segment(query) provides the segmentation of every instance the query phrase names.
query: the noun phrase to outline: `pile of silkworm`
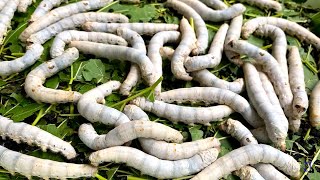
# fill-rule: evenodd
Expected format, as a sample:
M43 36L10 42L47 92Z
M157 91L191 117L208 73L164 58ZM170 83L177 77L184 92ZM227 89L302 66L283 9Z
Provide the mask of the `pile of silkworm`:
M310 123L314 128L320 124L320 81L315 87L310 96L310 106L304 80L304 70L298 46L287 46L287 35L294 36L320 50L320 38L302 26L286 19L271 17L256 17L243 23L243 15L248 4L271 12L283 10L283 4L273 0L239 0L240 3L225 4L222 0L167 0L164 4L168 10L183 16L178 24L129 22L129 18L119 13L93 12L109 5L113 0L86 0L60 5L65 0L42 0L32 15L28 25L18 37L26 46L26 52L22 57L9 61L0 61L0 76L4 78L18 72L27 72L24 87L26 95L37 103L57 104L62 103L74 103L80 115L89 122L81 125L77 128L79 138L87 147L94 151L87 158L91 164L75 164L41 159L19 153L0 146L0 165L11 173L17 172L29 178L36 176L46 179L51 178L71 178L96 176L99 164L106 162L124 163L146 174L160 179L177 178L197 174L191 179L219 179L231 173L243 179L279 179L300 178L300 164L293 157L281 151L286 151L286 140L289 130L295 132L299 131L302 118L309 108ZM78 61L80 53L110 60L130 61L131 66L125 80L121 82L112 79L82 94L76 91L51 89L44 86L45 80ZM70 143L34 126L21 122L15 122L0 115L0 134L3 138L8 137L18 143L22 142L38 146L44 151L49 150L60 153L68 159L76 158L77 153ZM133 98L122 111L106 105L106 97L117 91L123 96L132 97L132 90L141 81L147 86L152 87L163 74L163 60L170 60L172 76L176 79L187 81L194 81L201 86L163 91L161 82L154 86L155 101L142 96ZM220 129L240 142L242 146L218 158L220 147L219 139L212 137L188 142L178 130L150 119L151 114L175 123L181 122L190 127L196 124L211 126L218 124ZM16 10L22 13L26 12L33 0L1 0L0 5L0 44L6 35ZM243 72L243 76L231 82L221 79L209 71L221 63L224 54L229 61L237 65ZM271 39L273 43L270 52L246 41L252 35ZM44 52L43 44L53 39L50 51L51 59L28 71ZM207 21L221 24L211 43L206 25ZM95 129L95 123L99 123L115 127L105 134L98 134ZM228 118L235 111L243 117L242 122ZM133 139L138 139L142 150L129 146ZM124 0L120 3L140 3L135 0ZM174 47L166 47L167 43Z

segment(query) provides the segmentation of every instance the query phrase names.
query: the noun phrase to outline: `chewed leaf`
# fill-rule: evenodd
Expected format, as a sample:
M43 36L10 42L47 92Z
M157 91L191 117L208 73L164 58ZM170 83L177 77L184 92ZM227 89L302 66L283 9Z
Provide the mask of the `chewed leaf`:
M204 132L201 130L199 129L203 126L199 125L195 125L197 126L194 126L190 128L189 127L189 131L191 135L192 141L199 140L199 139L203 139Z
M90 81L94 80L97 83L102 83L106 81L107 77L106 70L105 72L105 67L101 60L99 59L90 59L88 62L84 63L83 68L82 74L85 80L86 81Z

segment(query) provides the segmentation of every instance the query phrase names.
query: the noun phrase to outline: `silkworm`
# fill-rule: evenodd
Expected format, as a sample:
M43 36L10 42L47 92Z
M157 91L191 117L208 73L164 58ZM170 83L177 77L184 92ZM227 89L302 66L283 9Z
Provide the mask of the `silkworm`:
M123 46L127 46L127 44L128 44L126 40L116 35L107 33L95 32L87 32L74 30L70 30L68 31L64 31L58 34L55 38L51 46L50 51L51 57L54 58L61 55L64 51L65 46L72 41L89 41L102 43L119 45Z
M149 58L144 53L139 50L132 48L122 46L112 45L90 42L76 41L72 41L70 44L71 47L75 47L80 51L86 54L92 54L98 57L101 57L106 58L110 60L116 60L129 61L135 63L139 66L142 77L150 86L156 81L155 77L154 68Z
M171 60L171 70L174 76L178 79L188 81L192 80L192 77L187 73L185 68L184 67L184 63L186 60L188 56L195 47L196 39L195 33L194 32L187 19L183 18L182 18L180 22L181 40L178 46L175 50Z
M51 11L44 16L43 16L36 21L31 24L20 34L19 38L22 42L26 42L29 37L33 34L53 24L62 19L66 18L75 14L92 10L97 9L103 7L111 2L110 0L89 0L87 1L82 1L74 3L69 4L55 9ZM85 17L80 18L81 19Z
M320 80L315 86L312 91L310 95L310 103L309 107L310 115L309 113L310 119L310 123L313 127L317 127L320 123L320 110L319 112L320 106Z
M104 162L127 163L125 164L141 171L141 173L145 174L161 179L168 179L182 177L193 174L200 171L216 160L218 154L218 150L214 148L200 152L200 153L195 155L191 158L174 161L161 160L153 156L147 154L137 149L129 147L113 147L97 151L93 153L89 156L89 159L92 164L96 165L100 163Z
M2 44L3 36L7 34L6 33L9 26L10 28L11 22L11 20L13 17L19 3L19 0L8 0L5 4L3 8L1 9L0 14L0 44Z
M153 139L139 138L139 141L143 150L149 154L161 159L168 160L177 160L189 158L193 156L202 151L209 149L213 147L220 149L220 143L218 139L211 137L208 138L199 140L191 142L186 142L179 144L174 143L170 143L163 141L158 141ZM142 120L149 121L148 115L140 108L134 105L126 105L123 112L132 120Z
M279 171L273 166L269 164L262 163L258 163L258 164L253 165L254 167L259 173L263 178L268 179L286 180L289 180L289 178L284 175L284 174Z
M184 3L177 0L168 0L166 4L167 6L172 8L176 10L189 20L191 17L194 21L195 28L197 40L196 44L196 48L191 52L196 55L204 53L208 45L208 32L204 21L198 13L191 7Z
M270 9L277 11L281 11L282 9L282 7L280 3L276 1L272 0L238 0L238 1L250 4L251 5L256 6L264 10L265 9L269 10Z
M210 107L192 107L182 106L171 104L156 100L153 102L148 101L147 99L142 97L138 97L131 102L144 110L153 113L159 117L165 118L171 121L176 122L182 122L186 124L192 125L196 123L204 124L205 125L210 126L210 122L218 121L234 112L231 108L225 105L222 105ZM170 109L170 111L167 110Z
M203 20L208 21L215 22L219 22L229 20L237 16L242 14L246 9L244 5L240 4L235 4L225 9L219 10L214 10L208 7L200 1L188 0L178 0L182 2L183 2L191 7L201 16Z
M245 98L231 91L223 89L212 87L193 87L189 88L182 88L163 92L157 97L157 99L168 103L175 102L181 103L186 102L200 102L198 101L204 102L208 104L217 103L226 105L230 107L235 111L241 114L247 121L251 126L256 127L263 126L264 124L263 120L259 116L254 109Z
M1 124L0 129L0 135L3 139L6 137L8 137L18 143L22 142L26 142L30 145L35 144L35 145L40 147L45 152L48 148L49 149L53 152L59 152L65 156L66 158L71 159L76 157L76 152L75 150L70 143L66 142L59 138L35 126L32 126L28 124L22 122L16 123L11 120L11 119L1 116L0 115L0 120Z
M60 56L49 61L43 63L31 71L27 76L25 80L25 84L24 88L28 96L29 96L34 100L38 102L52 103L58 103L77 102L82 94L74 91L69 91L52 89L44 87L43 84L46 78L50 77L66 67L70 66L73 62L77 60L79 56L79 51L75 48L69 48Z
M117 90L121 86L120 82L116 81L110 81L90 90L82 95L77 104L77 108L79 113L89 121L93 123L94 122L98 122L109 125L113 125L117 126L123 123L129 122L130 121L126 115L119 111L113 108L108 107L102 104L106 103L105 102L104 98L112 93L113 90Z
M59 162L50 160L42 159L27 155L14 151L8 149L0 145L0 166L12 173L17 172L25 176L30 180L32 176L36 176L45 179L53 178L60 179L72 178L87 177L94 177L98 170L96 167L90 165L82 164L78 164Z
M19 0L19 3L18 8L17 6L19 12L21 12L25 13L26 12L28 7L32 4L33 0Z
M0 76L5 77L6 77L12 74L20 72L31 66L33 64L39 59L42 53L44 48L39 44L32 44L34 45L27 46L25 54L21 57L11 61L1 61L0 64L1 68L0 69Z
M247 39L257 28L265 24L268 24L276 26L280 28L287 33L292 36L295 36L302 41L304 41L315 46L319 51L320 47L320 38L302 26L296 23L285 19L273 17L258 17L248 21L243 25L242 30L242 34L243 38Z
M164 31L175 31L179 29L179 26L176 24L155 23L109 23L91 22L87 22L83 24L82 28L87 31L94 31L103 32L116 33L117 29L120 28L127 28L137 32L138 34L143 35L149 35L151 36L159 32Z
M209 166L201 172L191 179L194 180L217 180L244 166L251 164L264 163L271 163L280 170L285 173L293 177L298 178L300 174L300 165L293 157L282 152L268 145L260 144L250 144L252 145L247 145L234 150L219 158Z
M254 32L259 36L265 37L269 37L273 40L272 45L272 54L274 57L278 62L281 68L284 73L283 73L287 80L289 79L288 76L288 68L286 55L287 49L287 42L285 33L279 28L276 26L266 24L266 25L261 26Z
M130 29L126 28L118 28L117 33L118 35L122 37L126 40L131 44L132 48L134 48L141 51L141 53L146 54L146 46L142 37L136 32ZM130 94L130 90L135 86L140 78L140 75L139 66L135 64L131 64L130 70L126 78L120 87L120 93L124 95L128 95ZM160 78L161 77L156 77L156 79Z
M223 9L227 9L228 7L225 3L220 0L200 0L201 2L214 9L222 10Z
M258 142L262 143L267 144L271 143L271 141L269 137L268 138L268 134L265 127L261 127L253 129L250 130L253 135L258 141Z
M52 9L55 7L59 6L63 1L67 1L65 0L42 0L35 10L31 16L30 20L29 21L29 22L33 22L44 16L46 14Z
M264 180L266 179L262 177L256 169L250 166L245 166L243 167L238 170L233 172L233 174L239 177L240 179L245 180Z
M27 40L28 43L38 43L42 44L44 43L59 33L64 31L65 30L75 29L77 27L88 21L110 22L128 22L128 18L125 16L121 14L108 13L100 12L90 12L86 13L82 13L76 14L73 15L60 20L41 30L36 32L30 36Z
M208 54L200 56L194 56L189 58L188 57L184 64L186 68L187 72L190 72L207 68L213 68L220 64L222 56L225 38L228 30L229 26L228 24L223 24L219 29L215 35L215 36L211 44L209 49Z
M278 62L274 59L274 57L267 52L254 45L242 40L235 40L237 41L232 41L231 40L230 45L233 49L235 51L238 53L247 55L248 57L253 58L256 62L256 63L261 65L262 66L262 70L267 74L270 79L279 98L281 105L284 109L285 114L289 117L291 116L292 108L292 104L293 96L288 82L285 78L281 69Z
M2 10L5 6L8 0L4 0L0 1L0 10Z
M139 120L135 120L137 121L132 121L125 123L119 125L104 135L98 135L91 124L82 124L79 128L78 133L79 137L84 144L90 148L95 150L99 150L104 149L110 147L122 145L132 140L143 137L144 138L151 138L157 140L162 140L179 143L182 142L183 137L180 132L165 125L158 123L149 121Z

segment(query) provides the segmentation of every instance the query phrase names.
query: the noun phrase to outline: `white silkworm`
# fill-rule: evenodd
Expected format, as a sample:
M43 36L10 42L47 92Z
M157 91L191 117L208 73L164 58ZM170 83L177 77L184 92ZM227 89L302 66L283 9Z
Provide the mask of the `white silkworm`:
M8 137L18 143L22 141L27 143L30 145L35 144L35 145L40 147L45 152L48 148L49 149L53 152L59 152L69 159L76 157L76 152L74 148L72 147L70 143L66 142L59 138L35 126L32 126L28 124L22 122L16 123L12 121L12 120L2 116L0 116L0 120L1 124L0 129L0 135L3 139L7 137Z
M123 123L129 122L130 121L126 115L119 111L113 108L108 107L102 104L106 103L105 102L104 98L112 93L113 90L117 90L121 86L120 82L116 81L110 81L90 90L82 95L78 102L77 107L78 110L81 115L91 122L100 122L104 124L117 126Z
M265 73L259 71L259 75L263 88L267 95L271 104L279 110L282 110L279 100L276 94L272 84L269 79Z
M309 107L310 115L310 123L313 127L317 127L320 123L320 81L318 81L318 82L313 89L310 95L310 103Z
M2 10L5 6L8 0L4 0L0 1L0 10Z
M211 104L215 103L224 104L230 107L235 111L239 113L246 119L248 123L254 127L259 127L264 125L263 121L256 112L246 99L239 95L231 91L223 89L212 87L192 87L190 88L183 88L162 92L157 99L168 103L175 102L181 103L186 102L197 102L201 101L206 103Z
M3 36L6 35L7 30L11 25L11 20L13 17L19 3L19 0L7 0L3 8L1 9L0 14L0 44L2 44Z
M27 76L25 80L25 84L24 88L28 96L29 96L34 100L38 102L52 103L58 103L77 102L82 94L74 91L69 91L52 89L44 87L43 84L45 82L46 78L50 77L66 67L70 66L73 62L77 60L79 56L79 51L75 48L69 48L60 56L49 61L43 63L31 71Z
M122 37L126 40L131 44L132 48L134 48L141 51L144 54L146 54L146 46L142 37L136 32L130 29L126 28L118 28L117 33L118 35ZM120 87L120 93L124 95L128 95L130 94L130 90L135 86L140 78L141 75L139 70L139 66L135 64L131 64L130 70L126 78ZM156 77L157 79L160 77Z
M271 141L269 137L268 138L268 134L265 127L261 127L257 128L250 130L253 135L258 141L258 142L262 143L267 144L271 143Z
M270 179L285 180L289 180L289 178L287 177L282 173L276 169L275 168L275 167L269 164L262 163L258 163L258 164L253 165L256 170L258 171L261 176L267 180Z
M186 71L184 64L188 56L195 47L196 43L196 37L194 32L187 19L183 18L182 18L180 22L181 40L178 46L175 50L171 60L171 70L174 76L178 79L188 81L192 80L192 78Z
M256 169L250 166L245 166L243 167L238 170L233 172L233 174L237 176L242 180L264 180L266 179L262 177Z
M220 10L228 8L228 7L223 1L219 0L200 0L201 2L214 9L216 9Z
M225 105L222 105L210 107L192 107L182 106L171 104L156 100L153 102L148 101L147 99L142 97L138 97L131 102L144 110L153 113L159 117L162 117L174 122L182 122L186 124L192 125L196 123L204 124L205 125L210 126L210 122L218 121L234 112L231 108Z
M204 21L198 13L191 7L184 3L177 0L168 0L166 4L167 4L168 7L171 7L176 10L188 19L192 19L191 18L194 20L195 29L197 38L196 47L192 52L192 53L196 55L204 53L208 45L208 32Z
M56 22L45 28L32 34L27 40L28 43L38 43L42 44L44 43L59 33L64 31L65 30L75 29L77 27L88 21L110 22L128 22L128 18L125 16L121 14L110 13L98 12L89 12L87 13L83 13L75 14L73 15L60 20L60 21Z
M256 164L261 162L264 163L270 163L277 167L280 170L289 175L293 177L298 178L300 174L300 165L293 157L278 150L268 145L258 144L250 144L252 145L247 145L234 150L219 158L209 166L201 172L191 179L194 180L217 180L244 166L251 164Z
M14 151L8 149L0 145L0 166L12 173L17 172L25 176L30 180L32 176L36 176L45 179L53 178L60 179L74 178L85 177L94 177L98 170L97 168L90 165L82 164L78 164L59 162L50 160L42 159L27 155Z
M91 124L83 124L79 127L78 134L82 142L91 149L98 150L104 149L110 147L122 145L132 140L139 138L151 138L157 140L161 140L178 143L182 142L183 137L180 132L165 125L158 123L149 121L139 120L135 120L137 121L132 121L121 124L116 127L104 135L98 135Z
M282 70L284 75L288 81L288 67L286 55L287 49L287 42L285 33L281 29L276 26L266 24L266 25L261 26L254 32L259 36L265 37L269 37L273 40L272 47L272 54L274 57L278 62Z
M55 9L51 11L37 20L37 21L31 24L20 34L19 38L22 42L26 42L29 37L33 34L39 31L64 18L66 18L75 14L88 11L90 10L97 9L103 7L113 1L109 0L89 0L87 1L82 1L66 5Z
M29 21L29 22L33 22L44 16L46 14L53 8L59 6L63 1L67 1L65 0L42 0L35 10L31 16L31 17Z
M21 12L25 13L26 12L28 7L32 4L33 0L19 0L19 3L18 8L17 6L19 12Z
M75 47L80 51L86 54L92 54L96 56L106 58L110 60L116 60L129 61L135 63L139 66L142 77L150 86L155 82L156 82L154 68L152 63L148 57L142 51L132 48L122 46L112 45L90 42L76 41L72 41L70 44L71 47Z
M21 57L11 61L1 61L0 64L0 76L5 77L15 73L21 72L22 71L34 64L40 57L42 53L44 48L39 44L34 44L26 47L27 50L25 54Z
M138 34L143 35L151 35L151 36L159 32L164 31L175 31L179 29L179 26L176 24L155 23L108 23L90 22L86 22L82 27L84 30L89 31L107 32L112 33L116 33L117 29L120 28L127 28L137 32Z
M248 63L244 63L243 68L245 79L246 87L250 100L260 116L261 116L265 123L266 129L268 133L268 137L272 140L276 147L280 147L281 149L285 149L285 140L287 136L288 128L288 121L286 117L282 111L276 110L276 107L272 106L266 93L263 88L258 72L252 64Z
M274 57L267 52L254 45L242 40L238 40L234 41L231 41L230 44L231 48L238 53L247 55L248 57L253 58L256 62L262 66L262 70L267 74L270 79L279 98L280 103L281 105L284 109L285 114L289 117L291 116L292 110L292 104L293 96L288 82L285 78L281 69L278 62L274 59Z
M228 30L229 26L228 24L223 24L219 29L215 35L215 36L211 44L208 54L200 56L194 56L189 58L188 57L184 64L186 68L187 72L190 72L207 68L213 68L220 64L222 56L224 45L225 38Z
M55 38L51 46L50 53L52 58L54 58L61 55L64 51L65 46L72 41L89 41L102 43L119 45L123 46L127 46L127 44L128 44L126 40L120 37L113 34L97 32L87 32L74 30L70 30L68 31L64 31L58 34Z
M161 160L153 156L147 154L139 150L129 147L124 147L121 146L117 147L113 147L97 151L93 153L89 156L89 159L92 164L96 165L100 163L105 162L125 163L129 166L133 167L136 169L140 170L142 174L146 174L160 179L168 179L182 177L193 174L200 171L216 160L219 152L217 149L213 148L201 152L197 154L190 158L174 161Z
M281 11L282 9L282 7L280 3L276 1L272 0L238 0L238 1L250 4L251 5L256 6L262 9L267 9L267 10L271 9L277 11Z
M247 39L257 28L265 24L268 24L276 26L280 28L284 31L290 35L295 36L301 40L301 41L305 41L313 45L319 50L320 48L320 38L302 26L294 22L285 19L273 17L258 17L248 21L243 25L242 30L242 36Z
M219 22L229 20L237 16L242 14L246 9L244 5L240 4L235 4L225 9L219 10L214 10L208 7L200 1L198 0L179 0L179 1L183 2L191 7L201 16L203 20L208 21L215 22Z

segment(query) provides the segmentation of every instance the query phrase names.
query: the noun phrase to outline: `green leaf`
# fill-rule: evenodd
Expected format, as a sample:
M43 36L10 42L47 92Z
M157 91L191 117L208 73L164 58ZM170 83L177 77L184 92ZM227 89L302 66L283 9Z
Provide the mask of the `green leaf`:
M201 130L199 129L203 126L201 125L197 125L193 126L189 128L189 133L190 131L192 141L199 140L199 139L203 139L204 132Z
M58 127L54 124L42 125L38 125L38 127L60 138L66 137L64 136L68 135L71 135L73 133L73 129L72 129L66 125L68 124L67 123L63 123L67 121L64 121L62 124L63 125L58 126Z
M105 66L104 65L100 59L90 59L90 60L84 63L83 68L82 74L85 80L86 81L90 81L94 80L96 84L97 83L102 83L106 81L107 79L107 75L105 70Z
M114 167L107 171L107 176L109 180L112 180L113 178L113 177L118 170L120 166L121 165L118 165Z
M59 76L54 76L51 78L47 79L45 83L45 87L49 88L54 89L58 88L60 80Z
M11 117L12 121L13 120L16 122L22 121L26 118L31 116L36 112L41 109L44 105L44 104L33 103L25 106L18 106L9 112L9 114L13 115Z

